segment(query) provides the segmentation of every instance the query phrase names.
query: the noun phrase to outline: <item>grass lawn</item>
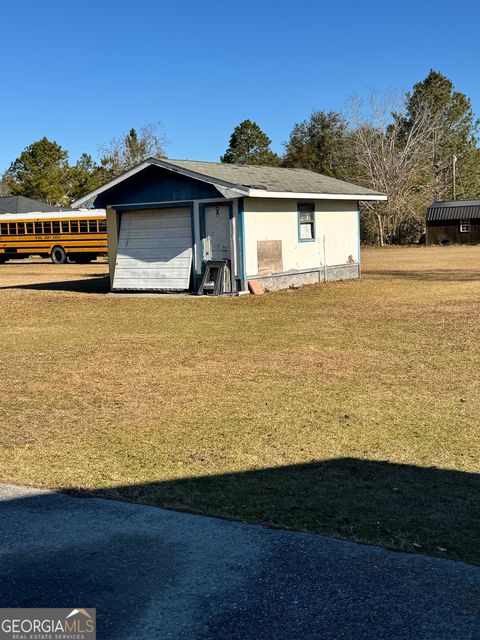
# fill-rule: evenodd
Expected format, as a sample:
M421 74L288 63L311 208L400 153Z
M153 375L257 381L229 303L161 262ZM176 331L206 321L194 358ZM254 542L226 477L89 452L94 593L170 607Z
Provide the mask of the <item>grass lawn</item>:
M364 249L362 280L311 286L267 295L217 299L104 296L106 265L57 265L30 262L0 265L1 332L0 385L0 480L27 485L87 491L153 504L334 535L425 553L480 563L480 386L479 381L480 247Z

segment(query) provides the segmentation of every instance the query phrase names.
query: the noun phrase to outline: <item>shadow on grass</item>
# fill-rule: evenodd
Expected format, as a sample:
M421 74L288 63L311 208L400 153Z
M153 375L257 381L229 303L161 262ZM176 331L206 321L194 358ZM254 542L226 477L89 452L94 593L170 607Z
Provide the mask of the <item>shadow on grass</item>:
M392 548L432 554L480 564L480 474L346 458L305 464L159 482L68 492L76 494L125 500L253 522L259 522L268 526L288 528L328 534L382 545Z
M29 290L62 291L81 293L91 293L93 294L108 293L110 289L109 284L109 276L103 273L99 274L92 274L86 279L58 281L53 281L42 283L34 283L14 285L0 286L0 289L25 289Z
M446 282L451 282L474 281L480 280L480 271L470 270L436 269L434 270L365 270L364 275L368 277L383 278L405 279L425 281Z

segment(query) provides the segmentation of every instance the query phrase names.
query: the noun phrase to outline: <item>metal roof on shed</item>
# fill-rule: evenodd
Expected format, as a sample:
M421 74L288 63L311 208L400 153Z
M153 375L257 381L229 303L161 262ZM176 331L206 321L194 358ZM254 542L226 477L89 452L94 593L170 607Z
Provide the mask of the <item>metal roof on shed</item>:
M457 201L434 201L427 211L427 221L441 221L480 218L480 200L459 200Z

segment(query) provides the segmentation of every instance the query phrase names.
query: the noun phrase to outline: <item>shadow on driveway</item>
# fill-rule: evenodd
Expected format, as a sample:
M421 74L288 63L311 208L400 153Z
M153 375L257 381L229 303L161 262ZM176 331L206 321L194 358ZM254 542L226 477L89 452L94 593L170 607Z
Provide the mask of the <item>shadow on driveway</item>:
M4 606L96 607L100 639L186 638L243 640L268 638L274 640L360 639L473 640L480 636L480 567L437 558L397 552L329 537L268 528L139 505L124 499L258 520L271 525L296 527L402 543L407 549L416 539L423 543L422 551L439 542L449 546L449 552L478 559L479 519L479 477L475 474L351 459L343 459L277 468L77 492L76 496L10 487L0 489L0 533L2 556L0 567L0 600ZM99 500L94 497L113 497L118 500Z

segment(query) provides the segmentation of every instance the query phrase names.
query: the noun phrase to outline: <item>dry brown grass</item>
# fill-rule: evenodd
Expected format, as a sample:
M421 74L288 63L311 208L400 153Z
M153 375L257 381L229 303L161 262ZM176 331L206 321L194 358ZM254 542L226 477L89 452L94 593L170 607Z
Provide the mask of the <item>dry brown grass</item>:
M480 466L478 317L480 309L480 247L364 249L362 280L313 286L256 297L214 299L104 296L106 264L56 266L32 262L0 265L2 358L0 376L1 459L0 476L3 481L56 488L85 489L144 502L337 535L479 562Z

